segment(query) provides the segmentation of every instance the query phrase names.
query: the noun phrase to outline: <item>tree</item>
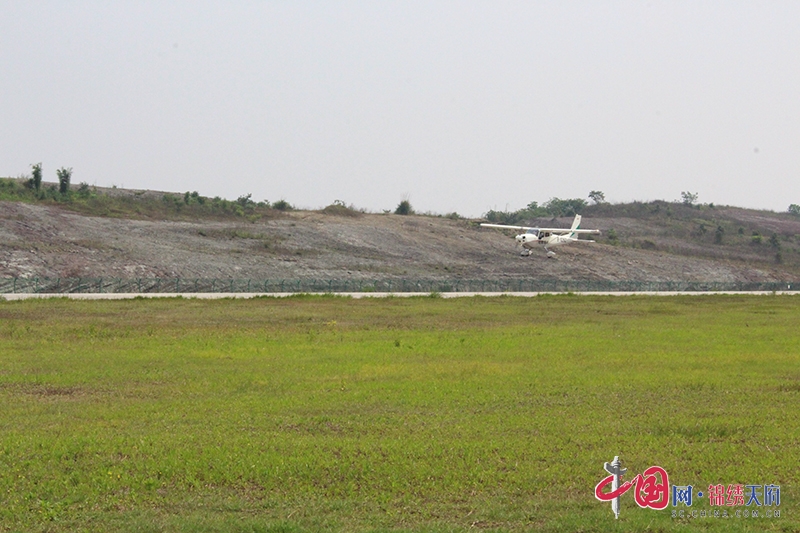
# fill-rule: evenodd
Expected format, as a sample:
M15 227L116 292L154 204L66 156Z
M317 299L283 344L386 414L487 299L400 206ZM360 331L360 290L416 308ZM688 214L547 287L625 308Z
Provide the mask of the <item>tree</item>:
M788 212L793 215L800 216L800 205L796 204L791 204L788 209Z
M549 200L544 206L548 214L557 217L570 217L574 216L583 210L587 206L587 202L584 200L579 198L571 199L561 199L554 197Z
M601 191L594 190L589 193L588 197L596 204L600 204L605 202L605 197L603 192Z
M70 183L72 172L72 168L63 168L57 170L57 172L59 183L59 192L63 195L68 194L70 187Z
M239 196L237 199L237 202L240 206L245 207L249 207L253 205L254 203L251 198L252 198L252 194L248 193L249 194Z
M39 191L41 189L42 177L42 163L39 163L31 165L32 169L32 176L31 183L35 191Z
M691 206L695 204L698 198L698 193L692 193L688 191L682 191L681 194L682 203L686 205Z

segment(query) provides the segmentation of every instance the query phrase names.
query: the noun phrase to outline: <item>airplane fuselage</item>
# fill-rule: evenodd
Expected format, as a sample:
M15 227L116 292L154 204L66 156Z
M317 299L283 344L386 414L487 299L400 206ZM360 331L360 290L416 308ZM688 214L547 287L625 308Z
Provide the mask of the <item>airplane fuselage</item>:
M540 245L549 247L569 243L578 239L558 234L551 234L548 232L544 232L541 234L529 232L529 233L520 234L516 236L516 241L521 244L524 249L533 249L536 245Z

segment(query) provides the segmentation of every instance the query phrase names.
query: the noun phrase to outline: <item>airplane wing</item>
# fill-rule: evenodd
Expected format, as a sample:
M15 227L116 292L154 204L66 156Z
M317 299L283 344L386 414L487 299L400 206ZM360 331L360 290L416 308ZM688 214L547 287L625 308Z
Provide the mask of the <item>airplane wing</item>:
M591 234L601 234L600 230L596 229L577 229L573 230L566 230L566 232L576 233ZM550 230L548 231L552 231L554 230ZM562 231L564 230L560 230L558 231Z
M544 228L520 226L504 225L499 224L481 223L480 226L485 227L505 229L513 229L519 231L537 230L540 232L547 232L560 234L573 233L595 234L599 234L601 230L593 229L577 229L573 230L568 228Z
M505 229L512 229L520 231L524 231L538 229L540 228L520 226L504 225L499 224L481 223L480 226L485 227Z

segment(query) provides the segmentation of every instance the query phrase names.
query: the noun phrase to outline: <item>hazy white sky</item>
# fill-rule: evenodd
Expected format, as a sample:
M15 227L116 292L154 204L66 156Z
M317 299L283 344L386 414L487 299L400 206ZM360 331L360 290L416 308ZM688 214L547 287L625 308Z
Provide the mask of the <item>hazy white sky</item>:
M54 181L56 167L74 167L73 182L166 190L232 198L251 192L255 200L286 200L301 207L320 208L338 199L374 211L393 208L406 196L417 210L478 216L490 209L517 209L536 199L584 197L597 188L611 201L678 199L683 189L699 193L699 201L781 210L800 201L800 2L719 2L422 1L102 2L69 1L27 2L0 0L0 175L13 176L29 172L31 163L44 162L45 180Z

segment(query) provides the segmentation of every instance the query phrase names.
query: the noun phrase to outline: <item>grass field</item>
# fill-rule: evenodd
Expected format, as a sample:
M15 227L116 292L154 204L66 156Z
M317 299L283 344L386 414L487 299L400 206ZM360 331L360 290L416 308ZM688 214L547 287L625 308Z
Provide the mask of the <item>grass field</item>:
M800 298L788 296L590 297L567 295L532 298L399 298L354 300L334 297L205 301L173 299L89 302L59 300L0 302L0 531L444 531L485 530L510 531L798 531L800 447ZM654 464L667 469L671 484L691 485L705 493L709 484L777 484L781 489L780 518L671 518L671 512L637 508L631 491L623 496L621 518L615 522L609 504L595 500L593 487L606 475L602 465L619 454L631 477ZM713 510L705 497L695 499L693 510Z

